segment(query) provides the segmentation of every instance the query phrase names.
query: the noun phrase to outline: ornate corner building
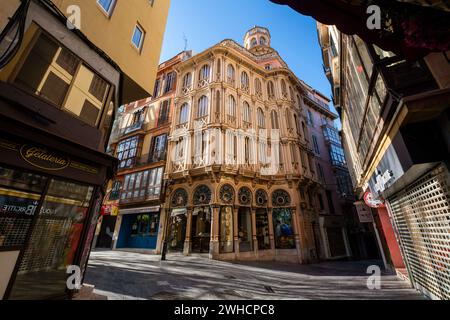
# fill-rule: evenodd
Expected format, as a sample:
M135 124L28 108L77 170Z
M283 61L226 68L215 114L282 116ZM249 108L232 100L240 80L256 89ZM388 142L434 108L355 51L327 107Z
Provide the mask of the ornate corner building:
M333 172L320 165L321 160L331 166L330 157L320 157L315 146L325 146L324 124L330 127L336 116L328 108L328 99L296 77L276 51L271 46L271 34L266 28L255 27L246 33L243 47L232 40L226 40L178 64L175 68L178 74L165 177L166 189L162 218L169 252L177 251L185 253L209 253L212 259L275 260L304 263L321 259L347 257L351 255L344 223L342 208L337 195L337 182ZM312 135L315 121L322 135Z

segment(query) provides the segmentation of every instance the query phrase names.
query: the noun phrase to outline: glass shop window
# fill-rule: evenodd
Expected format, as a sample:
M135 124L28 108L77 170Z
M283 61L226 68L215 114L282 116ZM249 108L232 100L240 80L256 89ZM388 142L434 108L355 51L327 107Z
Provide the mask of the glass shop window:
M158 234L159 224L159 214L155 213L150 214L144 214L136 215L134 221L132 225L132 230L131 235L138 236L152 236Z
M13 82L20 87L30 92L43 98L57 107L77 117L84 122L94 127L98 126L101 114L103 109L107 103L111 85L85 65L80 59L67 49L59 45L55 40L43 33L41 33L17 74Z
M41 198L41 193L44 189L47 178L42 176L17 170L10 169L0 166L0 248L2 251L13 250L17 250L25 244L25 239L31 225L32 220L36 212L39 201Z
M259 250L263 250L270 249L269 228L269 222L268 218L267 211L266 209L257 209L256 214L256 232L258 244L258 248Z
M252 225L250 208L240 208L238 214L238 225L239 247L240 252L252 251L253 249Z
M293 226L292 215L291 209L285 208L274 208L273 211L273 223L275 239L275 243L276 249L295 249L295 243Z
M94 187L53 179L50 182L48 193L44 200L42 208L38 214L37 220L32 232L30 241L20 265L11 295L11 299L38 299L54 295L64 295L66 288L67 266L74 264L75 255L79 246L82 233L88 213L90 203L93 193Z

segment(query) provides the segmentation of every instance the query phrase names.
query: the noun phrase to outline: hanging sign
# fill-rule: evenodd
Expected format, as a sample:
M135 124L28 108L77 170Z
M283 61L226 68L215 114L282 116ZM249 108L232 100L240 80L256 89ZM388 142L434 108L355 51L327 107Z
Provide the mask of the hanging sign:
M357 210L358 216L360 223L371 223L374 221L373 218L371 211L371 210L364 202L360 201L356 202L354 204Z
M384 202L379 199L378 199L369 191L367 191L364 195L364 201L366 204L368 206L372 208L377 208L384 207Z

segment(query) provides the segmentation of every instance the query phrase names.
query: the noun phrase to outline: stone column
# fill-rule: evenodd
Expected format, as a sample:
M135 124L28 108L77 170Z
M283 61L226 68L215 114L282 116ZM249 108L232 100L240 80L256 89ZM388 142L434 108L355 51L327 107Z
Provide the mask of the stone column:
M235 254L236 256L239 252L239 239L238 220L238 215L239 207L234 207L233 212L233 231L234 249Z
M300 264L302 261L302 251L300 237L300 231L298 227L298 219L297 214L296 207L292 207L291 209L292 217L293 220L292 221L294 229L294 233L295 243L297 251L298 258Z
M220 206L218 205L212 205L212 213L211 232L210 249L209 258L212 259L216 258L219 254L219 216Z
M258 254L258 242L257 238L256 221L256 208L252 208L251 211L252 230L253 249L256 255Z
M272 212L273 208L271 207L268 208L268 213L269 231L269 237L271 250L275 250L275 246L274 231L273 220L273 216Z
M192 207L188 207L187 210L187 214L186 233L184 245L183 253L184 255L188 255L191 253L192 239L191 241L192 225L192 221L193 209Z

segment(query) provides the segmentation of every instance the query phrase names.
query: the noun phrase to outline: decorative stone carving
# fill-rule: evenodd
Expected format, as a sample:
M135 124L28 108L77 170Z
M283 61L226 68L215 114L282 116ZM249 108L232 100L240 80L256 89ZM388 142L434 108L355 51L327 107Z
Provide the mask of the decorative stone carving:
M272 205L275 207L281 207L290 206L291 202L291 198L289 194L286 191L279 189L272 193Z
M219 195L220 195L220 200L224 203L228 204L232 204L234 201L235 194L232 186L228 184L226 184L221 187Z
M211 200L211 190L205 185L199 185L195 190L193 200L194 205L196 205L209 204Z
M256 204L259 206L266 206L268 201L268 197L266 192L264 190L260 189L259 188L256 192L256 196L255 201L256 199Z
M239 189L238 196L239 203L242 205L250 205L252 202L252 195L251 190L247 187L243 187Z
M172 207L183 207L187 206L188 196L188 195L185 189L179 188L173 194L171 203Z

